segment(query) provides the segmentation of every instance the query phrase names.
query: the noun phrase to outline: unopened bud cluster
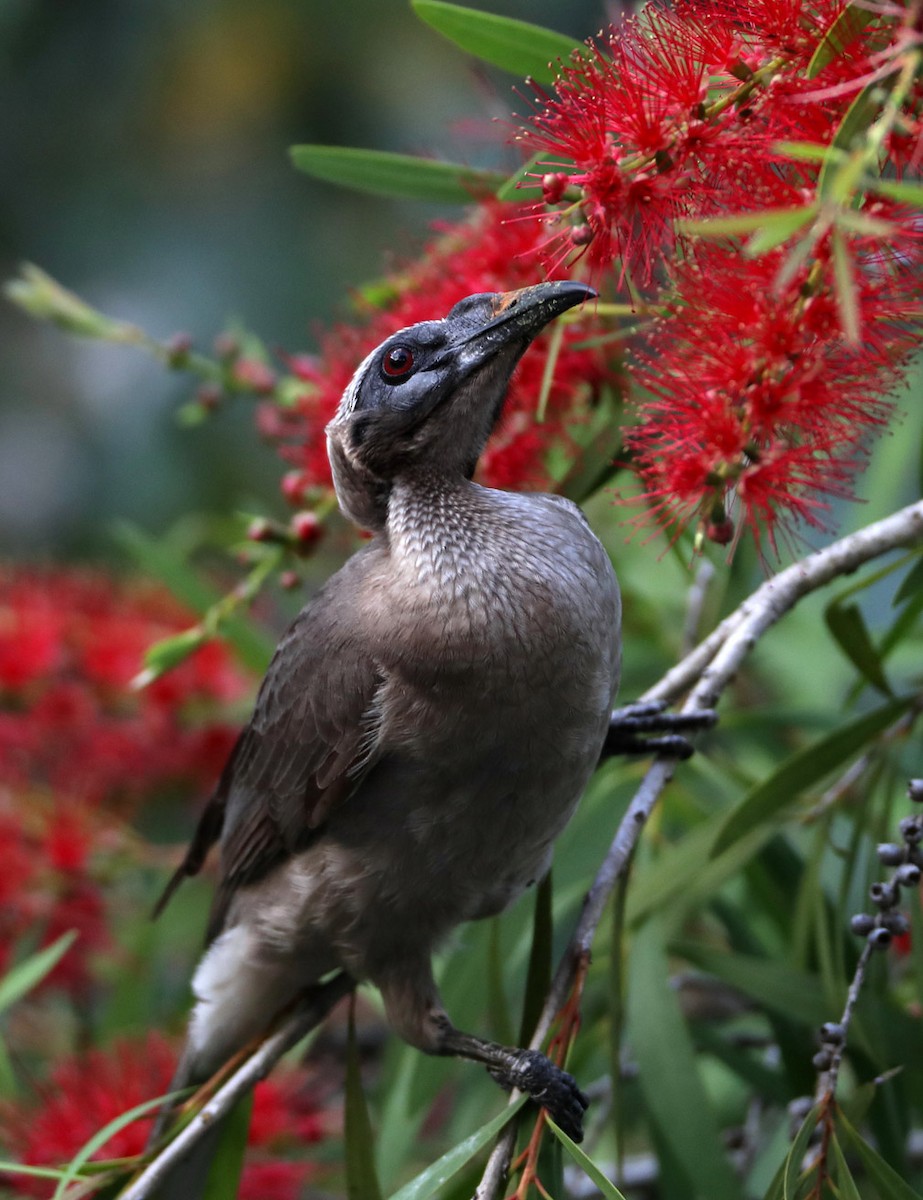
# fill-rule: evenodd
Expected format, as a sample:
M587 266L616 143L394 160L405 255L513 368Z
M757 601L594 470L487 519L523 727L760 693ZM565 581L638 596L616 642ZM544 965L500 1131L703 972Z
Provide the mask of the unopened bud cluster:
M899 824L901 843L882 843L877 848L878 857L883 866L895 868L890 880L873 883L868 892L876 912L856 914L851 921L851 928L856 935L864 937L877 949L889 946L894 936L905 934L909 928L908 918L898 910L902 888L918 887L923 876L923 810L903 818ZM923 778L910 781L908 794L912 802L923 805Z

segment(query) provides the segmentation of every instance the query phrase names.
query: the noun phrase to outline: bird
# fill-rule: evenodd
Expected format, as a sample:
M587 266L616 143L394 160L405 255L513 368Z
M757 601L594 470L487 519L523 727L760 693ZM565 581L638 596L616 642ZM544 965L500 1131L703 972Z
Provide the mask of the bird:
M454 1026L441 1001L430 964L434 951L460 924L501 913L548 871L555 841L571 817L603 751L621 668L621 595L609 557L577 505L560 496L486 488L472 478L489 436L498 424L513 371L533 340L553 319L597 295L586 283L559 279L508 292L477 293L460 300L445 316L398 330L366 356L356 370L325 433L335 493L344 516L372 536L315 594L280 641L258 693L250 721L237 740L183 860L164 892L163 903L183 879L198 872L217 841L221 860L204 953L193 979L194 1004L176 1086L205 1081L300 994L334 971L377 987L392 1031L424 1053L473 1059L505 1085L527 1091L576 1140L588 1101L573 1078L535 1050L502 1046ZM179 1184L168 1195L192 1195Z

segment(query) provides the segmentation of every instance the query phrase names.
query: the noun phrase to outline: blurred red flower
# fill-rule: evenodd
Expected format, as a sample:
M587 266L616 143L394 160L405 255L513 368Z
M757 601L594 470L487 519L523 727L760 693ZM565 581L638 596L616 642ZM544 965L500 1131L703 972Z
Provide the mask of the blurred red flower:
M120 1114L169 1090L176 1063L175 1049L161 1036L155 1033L135 1040L121 1039L105 1049L95 1049L58 1062L28 1101L4 1103L0 1108L0 1134L5 1148L4 1155L26 1165L59 1166L67 1163L88 1139ZM294 1200L314 1164L285 1157L292 1151L321 1140L327 1132L327 1117L311 1091L305 1072L293 1070L279 1072L256 1087L247 1156L239 1194L240 1200ZM92 1158L99 1160L137 1156L143 1151L154 1114L128 1124L112 1136ZM54 1191L54 1181L15 1176L16 1195L46 1197Z

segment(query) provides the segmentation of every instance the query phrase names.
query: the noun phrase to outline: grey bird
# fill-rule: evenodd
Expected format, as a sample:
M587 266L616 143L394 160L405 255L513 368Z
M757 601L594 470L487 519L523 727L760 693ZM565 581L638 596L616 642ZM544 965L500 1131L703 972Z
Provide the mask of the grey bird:
M620 598L610 560L576 505L556 495L504 493L472 482L476 464L500 416L512 371L534 337L555 317L596 294L582 283L557 281L507 293L469 295L442 318L402 329L373 351L359 366L326 433L337 498L344 515L375 536L332 577L295 620L274 654L254 707L164 900L183 877L197 873L213 843L220 840L220 876L208 931L208 947L194 977L195 1002L179 1084L206 1079L306 989L334 970L378 987L391 1028L419 1050L482 1062L501 1081L529 1092L577 1139L587 1101L572 1078L537 1052L501 1046L455 1028L441 1003L431 969L432 952L460 923L500 913L548 870L554 841L571 817L604 747L620 671Z

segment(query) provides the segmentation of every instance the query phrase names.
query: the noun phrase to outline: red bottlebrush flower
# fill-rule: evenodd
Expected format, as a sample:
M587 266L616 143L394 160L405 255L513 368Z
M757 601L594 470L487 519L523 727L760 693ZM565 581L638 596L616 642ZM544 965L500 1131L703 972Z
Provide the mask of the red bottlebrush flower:
M218 642L205 644L176 669L139 694L128 685L141 668L144 650L157 640L188 627L195 618L159 589L122 585L100 573L0 568L0 783L15 788L47 788L71 799L95 804L138 799L157 785L184 778L199 788L213 783L214 754L205 762L200 760L203 730L220 731L223 746L233 742L233 730L210 715L215 706L243 695L248 683Z
M758 539L764 528L772 545L776 526L802 522L822 527L827 497L850 494L850 480L866 453L868 437L883 425L890 408L880 397L898 380L902 363L919 339L910 320L918 290L915 273L899 261L884 262L879 254L853 245L857 306L864 337L858 345L847 342L842 333L829 247L819 247L817 260L780 287L779 271L786 258L783 249L753 260L731 247L704 243L695 257L676 269L674 294L666 315L655 324L646 351L640 352L636 379L652 397L641 405L642 424L627 438L645 481L648 499L663 522L696 520L706 537L710 526L727 542L727 519L733 508Z
M339 325L322 336L320 355L315 359L299 357L297 375L305 387L293 408L264 403L258 417L260 433L281 444L283 457L298 468L298 475L286 475L285 493L314 486L331 487L324 432L355 369L371 349L395 331L419 321L441 317L460 299L475 292L507 291L536 282L544 274L539 263L546 234L526 216L528 210L491 200L477 206L468 220L440 228L440 236L425 249L419 261L400 272L381 307L364 306L365 323L360 327ZM573 344L586 333L568 326L562 341L544 423L535 427L527 443L520 440L523 424L531 427L547 359L548 338L540 338L515 375L505 406L505 415L483 459L480 476L488 483L511 487L548 487L551 481L545 459L550 448L570 443L566 426L579 422L590 412L600 388L613 379L613 371L599 347L576 349ZM518 441L516 452L503 453Z
M35 1098L29 1102L7 1102L0 1107L0 1133L9 1155L25 1165L59 1166L67 1162L93 1134L126 1110L169 1090L176 1063L175 1051L162 1037L152 1033L142 1040L117 1042L105 1050L95 1049L57 1064ZM295 1200L312 1168L310 1162L285 1160L285 1151L322 1139L326 1131L323 1112L308 1092L304 1073L287 1072L257 1085L247 1155L239 1195L242 1200ZM98 1160L135 1156L143 1150L154 1117L153 1113L121 1129L93 1157ZM54 1182L21 1176L14 1177L18 1196L48 1197L54 1190Z
M842 19L846 0L679 0L671 9L652 2L611 29L607 37L562 68L553 97L536 88L539 106L519 139L540 157L535 176L542 181L544 203L531 209L544 228L554 230L546 245L546 260L554 269L585 254L594 277L616 268L621 280L627 269L642 287L660 279L677 243L674 220L803 205L814 193L819 167L783 157L777 143L788 140L828 144L853 98L868 81L897 71L901 49L919 35L896 19L868 22L859 8L854 20ZM921 86L916 83L888 140L902 162L919 166L923 152L917 108ZM837 21L836 52L810 79L806 70L825 34Z

